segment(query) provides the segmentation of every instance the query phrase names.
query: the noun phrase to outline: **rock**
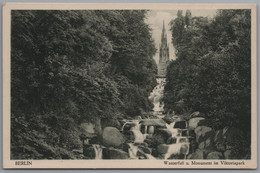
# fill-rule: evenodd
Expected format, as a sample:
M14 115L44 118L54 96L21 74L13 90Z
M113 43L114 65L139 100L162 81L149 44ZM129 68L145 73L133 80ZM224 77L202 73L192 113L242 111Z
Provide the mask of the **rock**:
M226 159L233 159L232 151L230 150L226 150L224 153L225 160Z
M108 147L112 146L113 147L120 147L125 141L124 137L123 136L118 129L117 129L113 127L107 127L103 130L102 139L103 145Z
M160 137L164 139L164 142L162 143L166 143L167 140L172 136L172 132L166 129L160 129L162 130L157 130L157 131L154 135L155 139L156 138Z
M169 146L165 144L161 144L157 146L157 150L159 154L166 154L168 152Z
M80 125L80 129L81 129L83 134L94 134L95 132L94 128L95 130L95 126L91 123L81 123Z
M148 147L143 146L139 146L139 149L145 153L147 154L151 154L152 153L152 149Z
M222 159L223 159L223 154L220 152L219 152L213 151L215 152L211 152L207 155L207 159L213 160Z
M210 140L213 140L214 136L215 135L213 130L212 129L212 128L205 126L198 126L194 131L196 135L196 142L200 143L209 139L210 137Z
M204 154L203 150L197 149L195 152L189 155L188 155L187 159L204 159Z
M116 149L111 147L109 148L104 148L102 152L103 156L103 159L127 159L129 158L128 153L119 149Z
M83 155L90 159L95 159L96 156L95 151L92 145L84 145L83 148Z
M193 118L188 121L188 125L190 130L193 130L198 127L198 125L201 121L205 121L205 118L199 117L195 117L197 118Z
M190 115L190 118L201 117L205 117L205 114L202 113L198 111L194 112Z
M153 138L146 138L145 141L148 145L151 148L155 148L159 145L161 144L165 144L167 141L172 135L170 131L166 129L159 129L161 130L157 130L155 134L151 137Z

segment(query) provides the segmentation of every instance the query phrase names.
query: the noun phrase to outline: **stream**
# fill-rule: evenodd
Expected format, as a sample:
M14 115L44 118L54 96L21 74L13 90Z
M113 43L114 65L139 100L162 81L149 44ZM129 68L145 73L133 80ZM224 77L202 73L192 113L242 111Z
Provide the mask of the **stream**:
M177 156L183 156L180 158L185 159L189 153L189 149L190 145L189 140L187 126L187 122L182 120L176 115L165 115L163 110L164 105L161 101L163 95L165 83L165 78L157 78L157 84L151 93L149 98L154 105L152 115L157 118L150 119L132 120L127 120L122 127L121 132L123 134L131 134L131 141L127 143L128 147L128 151L114 150L121 154L123 152L127 153L127 159L171 159ZM92 159L104 159L103 150L105 147L99 144L92 144L93 149L94 147L95 157ZM170 123L164 120L166 116L172 120ZM165 141L160 141L160 139Z

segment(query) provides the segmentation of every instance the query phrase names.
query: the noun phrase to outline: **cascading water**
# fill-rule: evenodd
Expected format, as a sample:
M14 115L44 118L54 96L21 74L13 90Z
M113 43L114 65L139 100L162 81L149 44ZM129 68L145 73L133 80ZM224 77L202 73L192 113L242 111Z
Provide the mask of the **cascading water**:
M182 137L181 131L180 127L175 127L176 123L176 121L179 121L178 117L175 121L169 124L166 123L166 126L167 130L171 132L173 138L177 138L176 142L171 144L167 144L168 148L167 152L164 157L166 159L170 158L171 155L177 155L182 154L186 157L188 155L189 149L189 141L187 137ZM157 78L157 85L152 92L149 97L149 98L152 102L154 105L153 112L154 110L154 115L161 119L166 115L163 115L164 110L164 106L163 102L161 102L164 92L164 87L166 82L165 78Z
M163 110L164 105L161 101L161 100L163 96L164 89L165 83L166 82L165 78L158 78L156 79L157 81L157 85L153 90L150 95L149 98L152 102L154 106L153 110L155 115L156 115L160 118L162 116L159 116L163 113L164 109Z
M102 150L103 150L101 146L102 145L97 144L93 144L93 146L95 153L95 159L102 159Z
M128 151L129 159L157 159L150 154L145 153L143 149L144 145L146 139L152 138L156 130L156 126L158 126L158 121L153 122L151 118L150 120L130 120L122 126L121 131L124 134L128 134L131 142L127 144L129 145ZM181 121L179 117L175 115L172 123L166 123L166 130L172 135L163 146L166 149L164 153L159 153L162 155L158 158L170 159L173 155L184 155L184 160L188 154L189 150L189 142L187 134L181 133L187 129L187 125L185 121ZM163 119L165 118L164 109L164 105L161 100L164 94L165 78L157 78L157 85L151 93L149 98L154 105L153 111L155 116L162 120L162 124L165 123ZM102 146L97 144L92 144L95 151L95 159L102 159ZM171 115L165 115L171 117ZM154 149L159 149L155 147Z
M128 143L129 147L128 151L130 159L138 159L137 154L138 150L138 146L136 146L132 143Z

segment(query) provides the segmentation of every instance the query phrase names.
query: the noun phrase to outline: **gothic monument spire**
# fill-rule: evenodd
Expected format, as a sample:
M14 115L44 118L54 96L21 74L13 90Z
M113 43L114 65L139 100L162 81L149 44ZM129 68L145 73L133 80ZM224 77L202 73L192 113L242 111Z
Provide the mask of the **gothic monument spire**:
M158 46L160 47L159 52L160 50L159 54L159 58L158 75L160 77L165 77L166 75L166 71L169 60L169 48L167 42L167 35L164 23L164 19L163 22L163 27L161 37L161 44Z

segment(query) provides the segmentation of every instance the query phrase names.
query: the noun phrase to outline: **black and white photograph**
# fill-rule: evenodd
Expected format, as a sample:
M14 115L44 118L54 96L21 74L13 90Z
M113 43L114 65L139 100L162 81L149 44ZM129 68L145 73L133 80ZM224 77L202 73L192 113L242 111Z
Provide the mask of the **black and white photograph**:
M168 4L116 4L83 4L72 7L47 4L17 4L13 3L5 6L7 35L5 37L8 49L4 49L3 68L4 149L4 167L9 168L88 168L156 168L162 169L189 168L209 168L256 169L256 159L257 108L256 96L256 5L250 4L233 6L229 4L188 5Z

